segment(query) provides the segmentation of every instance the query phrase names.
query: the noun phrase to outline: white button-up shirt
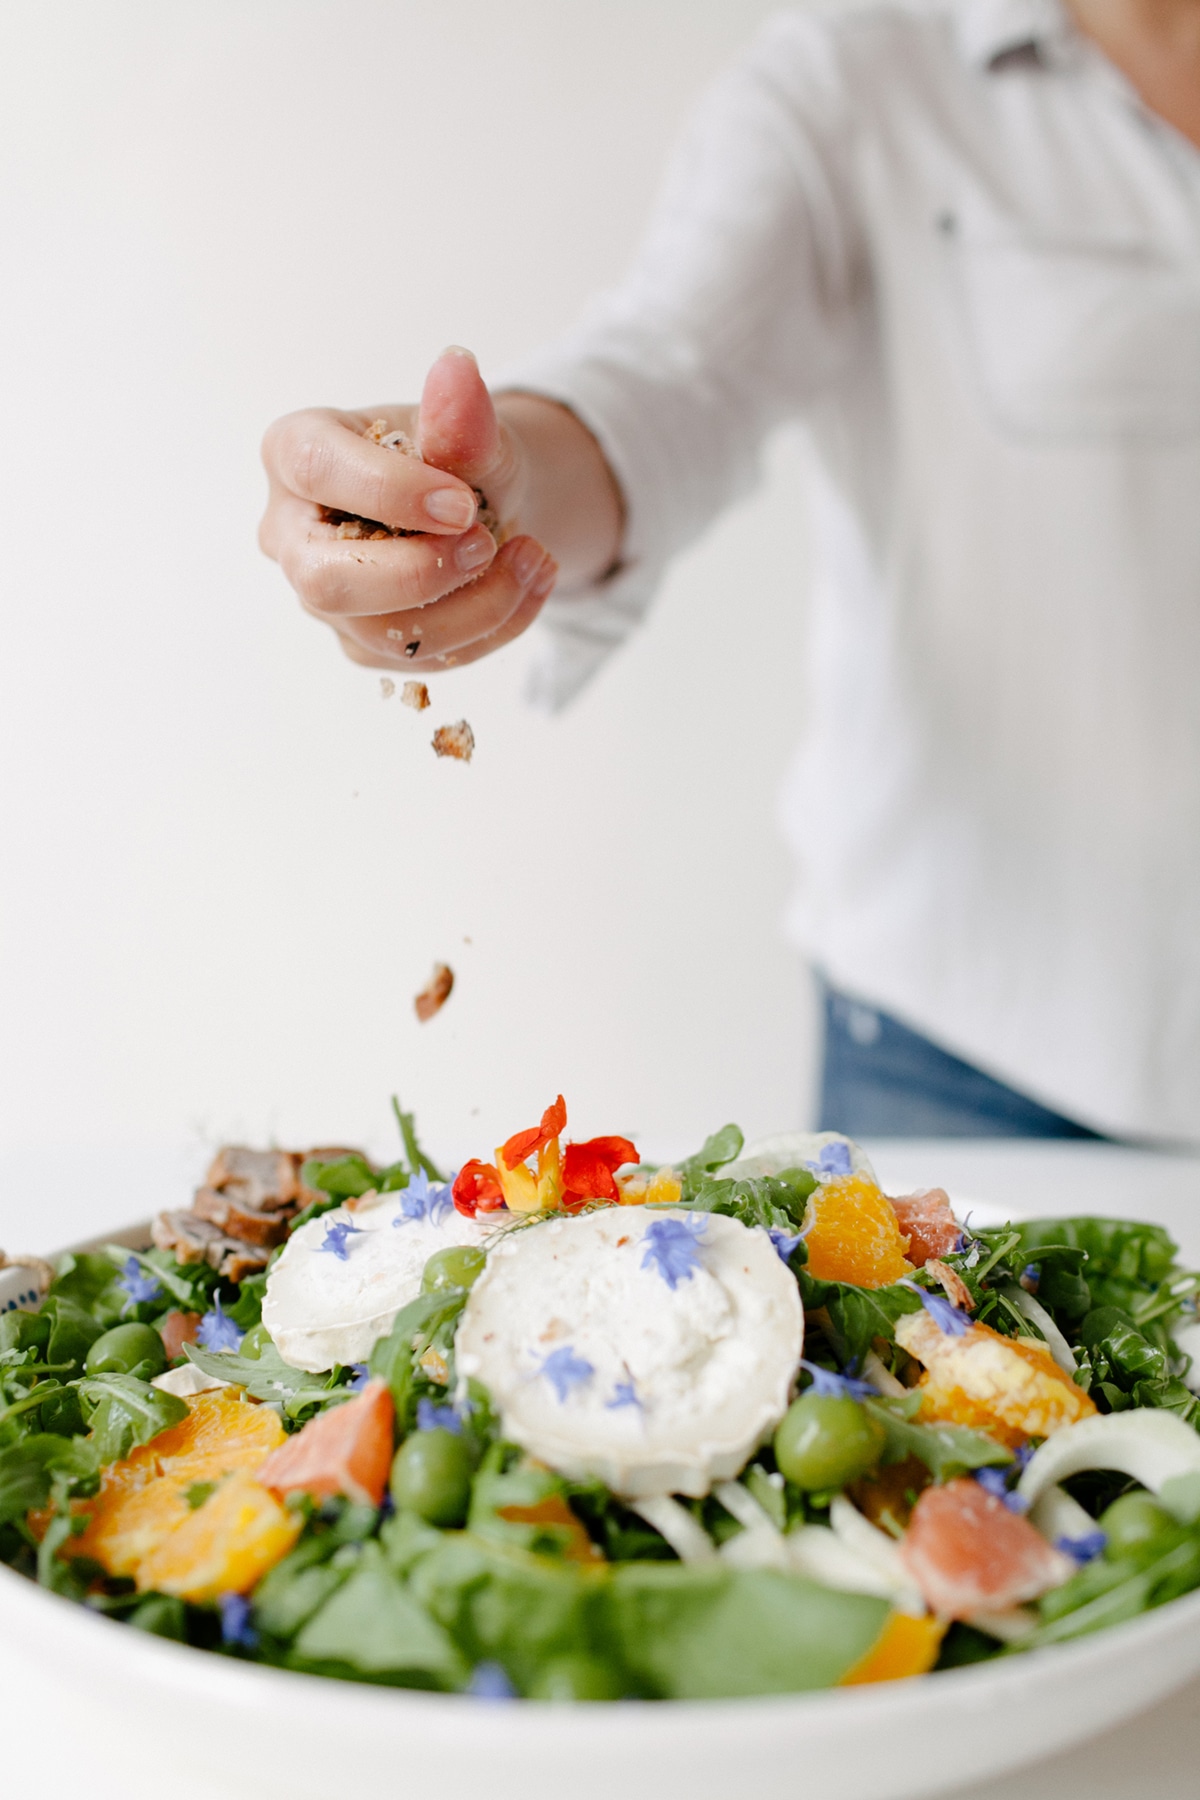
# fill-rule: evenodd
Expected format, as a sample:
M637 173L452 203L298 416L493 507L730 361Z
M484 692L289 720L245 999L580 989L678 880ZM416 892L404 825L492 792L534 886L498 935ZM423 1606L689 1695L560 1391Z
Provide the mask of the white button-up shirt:
M786 787L782 817L799 865L789 930L837 984L868 997L1004 1080L1100 1129L1200 1138L1200 151L1153 114L1052 0L935 0L935 5L780 15L705 100L677 156L649 239L631 274L564 341L507 374L509 383L561 398L595 431L625 492L629 524L622 571L589 594L553 601L540 695L561 704L641 617L668 558L755 478L763 438L784 420L803 420L810 444L819 559L800 750Z

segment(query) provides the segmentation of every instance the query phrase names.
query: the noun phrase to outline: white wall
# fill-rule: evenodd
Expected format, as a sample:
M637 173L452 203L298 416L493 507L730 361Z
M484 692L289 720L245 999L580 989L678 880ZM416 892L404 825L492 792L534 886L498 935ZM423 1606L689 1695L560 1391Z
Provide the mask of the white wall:
M627 1130L670 1152L732 1115L754 1132L798 1123L808 1100L808 990L777 929L788 873L773 827L774 787L798 725L804 548L793 452L778 448L767 487L678 565L650 625L561 721L531 715L518 700L525 646L439 681L426 718L381 701L378 678L345 662L255 548L261 429L293 406L411 397L444 342L470 343L492 368L559 327L631 254L668 144L693 94L771 7L751 0L196 0L6 1L0 80L0 552L4 646L0 676L0 1148L272 1136L388 1139L387 1094L397 1086L448 1159L486 1149L564 1090L579 1132ZM419 1028L410 1001L436 957L454 965L459 985L441 1017ZM470 768L434 760L428 722L467 715L479 742Z

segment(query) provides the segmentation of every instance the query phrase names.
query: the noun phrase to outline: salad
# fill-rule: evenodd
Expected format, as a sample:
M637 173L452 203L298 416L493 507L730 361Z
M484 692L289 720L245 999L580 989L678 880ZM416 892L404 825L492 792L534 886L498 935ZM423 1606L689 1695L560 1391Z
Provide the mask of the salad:
M0 1557L30 1580L127 1626L223 1655L338 1678L503 1698L601 1701L776 1694L895 1679L1066 1641L1125 1620L1200 1586L1200 1403L1191 1372L1198 1282L1161 1226L1091 1216L973 1227L941 1190L887 1197L860 1147L836 1133L777 1136L744 1153L741 1131L728 1125L675 1167L652 1167L621 1135L570 1143L561 1096L538 1122L451 1175L438 1171L397 1105L405 1155L381 1168L355 1150L221 1151L188 1210L159 1215L150 1247L63 1255L36 1306L0 1315Z

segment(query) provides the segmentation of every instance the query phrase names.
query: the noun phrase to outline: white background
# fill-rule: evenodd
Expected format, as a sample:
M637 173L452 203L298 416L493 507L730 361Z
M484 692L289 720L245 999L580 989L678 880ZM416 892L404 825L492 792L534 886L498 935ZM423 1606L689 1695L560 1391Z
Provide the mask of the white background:
M0 560L4 635L0 703L0 1148L54 1159L55 1145L193 1144L222 1137L389 1141L387 1094L398 1088L447 1160L486 1150L564 1091L576 1133L627 1131L670 1154L732 1116L753 1133L798 1125L810 1104L812 1007L802 970L778 934L788 872L773 822L775 785L800 728L806 547L796 448L776 446L766 487L678 564L649 626L563 719L535 716L519 700L525 646L437 682L431 714L406 712L305 616L254 542L263 489L257 442L272 416L310 402L361 404L415 396L427 363L447 341L473 345L487 371L558 330L631 256L668 146L694 94L772 8L761 0L201 0L183 5L6 0L0 83ZM466 715L479 743L470 768L434 759L430 725ZM459 975L446 1011L420 1028L410 1004L437 958Z

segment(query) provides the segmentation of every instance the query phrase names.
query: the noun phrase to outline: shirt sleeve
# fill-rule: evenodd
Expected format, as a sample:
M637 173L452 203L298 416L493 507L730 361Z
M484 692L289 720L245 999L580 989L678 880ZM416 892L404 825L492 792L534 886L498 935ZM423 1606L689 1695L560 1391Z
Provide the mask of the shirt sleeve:
M819 17L789 14L775 18L702 100L673 157L662 194L638 259L620 286L602 296L563 339L505 371L494 386L545 395L569 407L597 437L621 488L627 514L620 566L589 590L551 600L544 610L540 652L531 670L531 698L549 710L567 703L644 615L669 559L699 534L725 505L754 485L765 437L834 380L850 350L864 291L864 259L853 191L852 110L844 102L834 29Z

